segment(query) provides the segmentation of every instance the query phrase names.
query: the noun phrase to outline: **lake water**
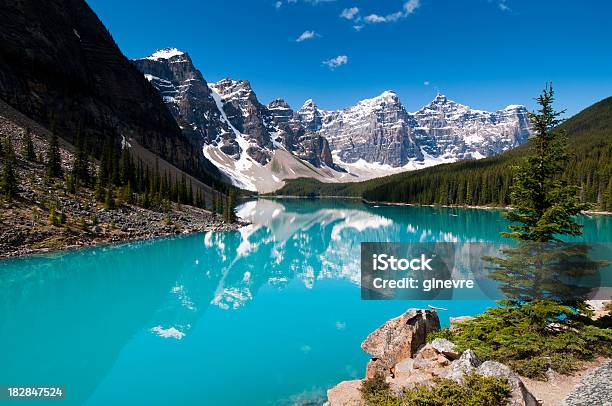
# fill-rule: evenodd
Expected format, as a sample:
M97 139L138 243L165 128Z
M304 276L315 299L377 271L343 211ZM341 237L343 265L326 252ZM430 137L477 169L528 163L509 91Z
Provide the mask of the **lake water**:
M499 211L492 210L373 206L348 201L260 200L242 205L238 212L254 223L238 232L200 234L4 261L0 262L0 384L29 385L65 385L67 400L61 404L111 405L136 404L263 405L318 404L329 387L342 380L363 377L368 356L359 349L365 336L385 321L412 307L423 307L432 302L361 301L359 283L360 241L505 241L498 234L506 224ZM440 313L442 324L448 324L448 317L478 313L495 303L490 301L437 301L432 304L449 309ZM585 241L609 241L612 234L612 216L582 217Z

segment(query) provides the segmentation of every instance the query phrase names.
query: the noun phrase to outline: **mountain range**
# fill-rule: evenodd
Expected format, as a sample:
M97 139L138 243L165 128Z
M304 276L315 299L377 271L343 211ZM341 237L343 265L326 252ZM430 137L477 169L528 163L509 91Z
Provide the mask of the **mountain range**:
M512 105L494 112L473 109L455 102L440 94L431 102L416 112L407 112L396 92L388 91L342 110L331 111L320 109L313 100L308 100L296 112L281 97L265 105L260 102L248 81L228 78L209 84L186 52L173 48L164 48L147 57L131 61L158 91L182 130L195 145L199 145L206 159L214 164L228 181L238 187L259 192L269 192L281 188L286 180L305 177L327 182L355 182L409 170L419 169L446 162L483 158L501 153L526 142L530 131L528 115L524 106Z

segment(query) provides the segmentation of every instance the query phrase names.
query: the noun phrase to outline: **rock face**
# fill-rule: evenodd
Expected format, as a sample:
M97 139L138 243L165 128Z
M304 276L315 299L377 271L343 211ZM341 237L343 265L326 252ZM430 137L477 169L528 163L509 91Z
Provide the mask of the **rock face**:
M275 130L272 124L273 117L269 110L259 102L249 82L245 80L235 80L227 78L209 86L221 97L222 105L225 115L235 130L241 134L248 143L247 154L260 164L264 165L271 160L273 150L272 135Z
M456 351L456 347L453 343L446 339L436 338L431 342L431 346L438 352L449 358L454 359L458 358L459 356L458 352Z
M518 375L507 366L498 362L492 361L485 361L475 370L478 375L499 377L506 379L511 389L511 398L509 401L509 406L536 406L539 404L533 395L528 391Z
M434 385L436 377L449 379L462 383L466 374L474 373L484 376L495 376L507 380L511 390L508 406L537 406L538 402L525 386L518 375L505 365L494 361L482 362L472 350L468 349L459 356L453 343L444 339L435 339L429 344L425 344L426 333L439 329L439 321L435 311L410 309L402 315L388 321L368 336L362 344L362 349L374 356L368 363L366 370L366 379L370 379L377 373L383 373L393 392L400 393L406 388L412 388L416 385ZM363 405L363 400L360 391L362 380L342 382L328 391L328 405Z
M361 345L362 349L373 357L372 362L379 366L375 368L387 374L392 373L391 368L403 359L413 357L419 348L425 344L427 334L439 330L440 326L439 320L436 312L427 310L417 309L408 309L404 314L388 321L368 336Z
M174 117L185 133L190 135L191 139L199 145L200 150L203 144L220 144L222 149L230 155L238 154L239 147L227 122L223 120L214 100L211 89L199 70L195 68L189 55L175 48L166 48L157 51L150 56L145 58L133 60L134 65L143 73L145 77L158 91Z
M73 144L79 131L87 145L100 153L106 137L119 143L121 136L135 139L142 146L176 166L203 180L209 174L204 169L206 163L200 149L196 148L182 132L156 91L121 52L100 20L83 0L46 1L25 0L3 4L0 11L0 98L35 121L50 129L54 127L58 136Z
M276 130L277 141L283 144L286 149L301 159L308 162L316 167L321 167L326 166L340 171L342 169L334 165L328 142L325 138L309 128L300 121L300 116L293 111L288 104L282 99L276 99L267 106L273 117Z
M523 106L511 105L502 110L491 112L474 109L454 102L440 94L430 103L414 113L407 112L396 93L387 90L379 96L361 101L354 106L338 111L326 111L319 109L312 100L308 100L297 114L307 128L318 132L328 140L339 165L356 163L362 160L368 163L401 167L411 164L428 165L465 159L475 159L498 154L526 142L530 126L526 110Z
M361 101L356 105L341 111L321 113L323 123L318 132L328 139L331 147L341 162L352 163L363 160L369 163L375 163L397 167L406 165L410 160L423 160L423 156L416 142L414 130L417 124L413 117L406 112L398 97L394 92L386 91L377 97Z
M363 402L360 391L362 380L353 380L351 381L344 381L328 390L327 394L328 400L325 404L325 406L362 406Z
M477 159L483 157L495 155L515 147L527 141L530 126L527 111L524 106L510 105L504 109L494 112L476 110L448 99L445 95L438 94L433 101L413 114L419 126L416 137L423 148L424 153L437 158L462 160L467 159Z

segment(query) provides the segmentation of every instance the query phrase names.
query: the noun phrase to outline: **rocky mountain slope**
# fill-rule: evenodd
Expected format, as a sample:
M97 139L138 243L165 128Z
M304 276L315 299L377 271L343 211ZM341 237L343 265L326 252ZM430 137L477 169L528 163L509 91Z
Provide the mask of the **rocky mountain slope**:
M181 127L233 184L246 189L266 192L280 188L288 178L308 177L327 182L352 182L464 159L476 159L498 154L525 142L529 134L528 114L523 106L513 105L496 112L476 110L449 100L442 94L415 113L407 112L396 93L387 90L377 97L364 100L344 110L330 111L320 109L311 99L295 112L284 99L275 99L266 106L260 102L248 81L227 78L215 83L208 83L186 53L173 48L166 48L133 62L158 91Z
M305 128L289 106L283 100L276 100L266 106L260 102L248 81L227 78L215 83L208 83L192 62L188 54L173 48L160 50L145 58L134 60L135 65L158 91L179 124L200 147L207 159L213 162L234 185L250 190L271 191L283 185L283 179L299 177L312 177L323 180L332 177L339 169L333 163L327 141L320 135Z
M207 183L213 183L219 173L183 133L155 90L118 48L108 31L84 0L44 1L25 0L4 2L0 6L0 98L70 143L74 143L78 133L96 156L100 155L104 139L109 139L118 144L122 138L133 139L147 150Z
M298 114L305 126L316 131L329 141L336 163L347 167L356 166L367 167L374 171L394 168L415 169L440 163L468 159L477 159L498 154L526 142L529 135L529 122L525 106L511 105L502 110L491 112L473 109L450 100L439 93L434 100L416 112L408 113L397 95L391 91L385 91L379 96L361 101L354 106L338 111L319 110L312 100L307 101Z

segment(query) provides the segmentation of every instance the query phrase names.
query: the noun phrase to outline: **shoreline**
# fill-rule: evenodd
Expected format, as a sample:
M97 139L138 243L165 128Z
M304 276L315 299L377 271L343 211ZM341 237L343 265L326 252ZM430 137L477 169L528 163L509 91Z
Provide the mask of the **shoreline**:
M322 199L320 200L331 199L358 200L364 203L370 205L401 206L421 207L440 208L472 209L487 210L494 210L507 211L513 208L510 206L487 206L465 205L450 205L428 204L394 202L378 201L371 201L360 197L344 196L315 196L311 197L307 196L281 195L263 195L255 198L292 199L304 199L311 200ZM585 215L612 216L612 212L606 211L598 211L588 210L581 213Z
M64 224L51 224L47 219L47 210L43 207L37 206L28 201L21 201L4 207L4 214L0 219L0 260L101 246L125 243L211 231L220 232L236 230L248 224L240 218L234 223L225 223L221 217L207 210L187 205L175 206L168 212L157 211L126 204L114 209L106 209L95 206L86 210L72 197L60 197L59 201L63 207L67 218Z
M5 261L23 259L30 257L42 256L48 254L52 254L67 253L84 249L92 248L111 247L138 242L146 242L175 237L184 237L195 234L210 232L222 232L235 231L249 224L240 221L232 224L229 224L221 222L217 225L208 226L184 231L170 231L152 232L146 235L132 235L118 236L112 240L91 238L73 243L68 243L61 246L50 248L43 247L39 248L27 247L20 247L14 250L4 252L0 252L0 263Z

